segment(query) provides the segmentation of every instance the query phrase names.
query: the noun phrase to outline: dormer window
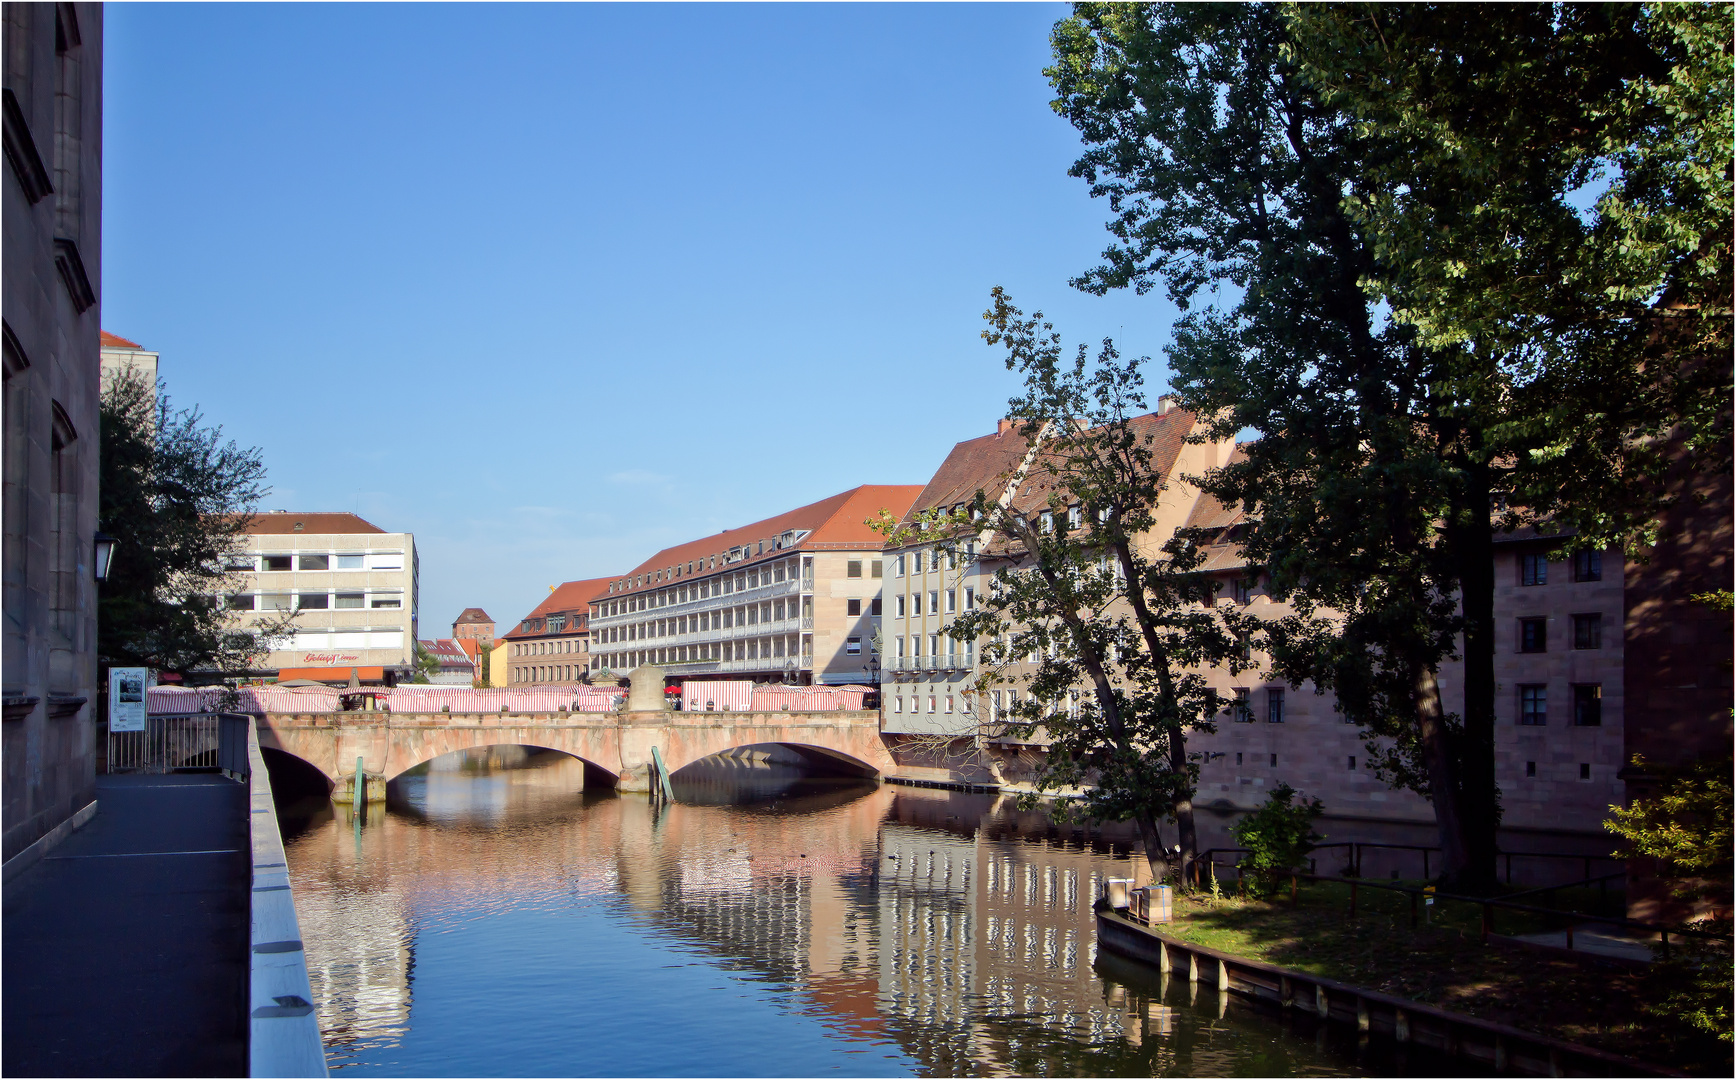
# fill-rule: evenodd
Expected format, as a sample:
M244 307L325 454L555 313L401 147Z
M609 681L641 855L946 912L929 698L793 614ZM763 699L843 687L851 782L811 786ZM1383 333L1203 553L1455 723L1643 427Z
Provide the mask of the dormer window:
M1067 521L1069 530L1077 530L1082 525L1082 514L1080 506L1074 505L1069 508Z

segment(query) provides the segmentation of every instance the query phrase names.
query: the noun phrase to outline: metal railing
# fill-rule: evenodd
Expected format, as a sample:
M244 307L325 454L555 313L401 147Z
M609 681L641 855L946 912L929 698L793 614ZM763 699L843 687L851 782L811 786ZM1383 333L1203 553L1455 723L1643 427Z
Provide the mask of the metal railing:
M222 769L238 775L245 773L246 743L244 717L208 713L148 716L144 731L108 732L106 770L110 773L130 772L160 774L183 770Z

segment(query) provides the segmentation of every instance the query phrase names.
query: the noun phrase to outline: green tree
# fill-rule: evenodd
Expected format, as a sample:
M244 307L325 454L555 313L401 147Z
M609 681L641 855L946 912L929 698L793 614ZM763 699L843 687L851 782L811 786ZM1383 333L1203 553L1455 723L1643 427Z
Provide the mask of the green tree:
M1474 199L1500 188L1505 242L1524 249L1567 235L1568 224L1617 214L1609 198L1589 218L1562 210L1597 167L1556 163L1512 187L1499 171L1456 180L1463 230L1438 226L1436 205L1408 194L1436 188L1411 131L1350 101L1373 83L1396 84L1449 142L1465 114L1507 116L1531 110L1523 57L1478 53L1476 62L1508 73L1432 113L1432 92L1405 66L1391 63L1333 82L1321 69L1335 35L1380 33L1360 18L1375 7L1292 10L1269 4L1233 7L1081 5L1053 31L1055 109L1078 127L1088 148L1073 168L1113 210L1106 262L1074 282L1089 292L1161 286L1184 311L1169 356L1184 403L1216 421L1215 435L1255 431L1246 459L1205 479L1212 492L1255 517L1244 547L1299 615L1269 626L1274 669L1294 683L1310 679L1366 730L1380 775L1432 799L1449 877L1469 885L1493 882L1499 795L1494 779L1493 536L1521 524L1573 525L1591 542L1644 538L1664 458L1647 439L1672 428L1689 393L1655 351L1649 363L1621 351L1660 341L1658 329L1611 331L1585 305L1610 275L1576 291L1542 289L1564 314L1532 319L1511 311L1523 288L1485 299L1508 314L1438 326L1423 316L1453 310L1453 299L1427 291L1478 259L1476 245L1454 246L1462 232L1493 244ZM1461 30L1444 48L1438 25L1405 39L1420 56L1435 47L1447 66L1480 47L1467 27L1479 19L1533 37L1574 18L1520 19L1534 8L1420 10ZM1557 44L1539 50L1581 75L1554 96L1612 81L1608 72L1580 71L1611 61L1617 45L1576 53ZM1457 654L1465 660L1465 707L1459 716L1445 710L1436 680L1441 662ZM1517 160L1537 148L1494 135L1488 149ZM1415 265L1424 250L1443 267L1438 275ZM1565 263L1544 261L1525 270L1562 274ZM1591 267L1601 247L1572 250Z
M1200 570L1205 557L1197 537L1186 530L1158 536L1157 507L1167 481L1167 467L1153 467L1156 417L1146 413L1140 360L1124 361L1108 340L1093 359L1082 345L1070 360L1041 312L1026 318L997 287L983 337L1007 350L1007 366L1025 377L1025 392L1008 406L1033 454L1016 497L1002 505L997 493L978 491L969 505L920 515L902 530L883 522L894 543L932 543L955 558L998 560L989 593L949 627L953 638L979 643L984 670L974 690L979 702L1001 685L1015 685L1020 696L992 734L1010 734L1046 745L1035 784L1039 791L1081 787L1082 798L1053 808L1053 814L1135 823L1155 878L1171 868L1158 828L1165 818L1175 819L1184 869L1197 850L1193 806L1200 759L1186 747L1189 732L1210 732L1225 703L1201 674L1208 667L1244 670L1240 638L1247 628L1239 611L1212 606L1219 583ZM1039 659L1027 681L1006 675L1007 668L1031 656ZM1183 412L1167 422L1192 425L1194 418Z
M112 569L99 589L98 652L101 664L145 666L183 674L196 670L232 671L247 668L291 628L292 612L243 627L224 604L247 581L235 558L243 551L246 523L266 489L261 451L223 440L221 427L206 427L198 408L175 410L165 390L133 369L104 380L101 397L101 488L99 528L118 540Z

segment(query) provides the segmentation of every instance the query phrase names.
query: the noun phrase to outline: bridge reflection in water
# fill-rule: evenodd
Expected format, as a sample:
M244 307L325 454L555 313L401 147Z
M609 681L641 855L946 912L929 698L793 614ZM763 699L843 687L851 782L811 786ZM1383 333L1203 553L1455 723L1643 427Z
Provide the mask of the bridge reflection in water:
M557 754L528 754L520 768L500 768L475 751L403 778L358 831L344 807L308 803L285 830L309 964L333 1068L360 1072L463 1075L807 1075L834 1069L849 1075L1320 1073L1394 1072L1401 1065L1299 1019L1281 1019L1095 955L1090 905L1102 877L1127 875L1126 851L1016 811L1009 799L804 775L774 760L701 763L676 774L676 803L658 807L642 796L582 791L582 763Z

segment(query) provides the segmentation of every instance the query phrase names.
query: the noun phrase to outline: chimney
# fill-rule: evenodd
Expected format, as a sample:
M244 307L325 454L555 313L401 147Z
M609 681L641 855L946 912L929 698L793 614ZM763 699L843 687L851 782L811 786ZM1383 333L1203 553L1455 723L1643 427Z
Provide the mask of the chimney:
M997 423L997 438L1003 436L1013 429L1014 421L1008 418L1002 418Z

